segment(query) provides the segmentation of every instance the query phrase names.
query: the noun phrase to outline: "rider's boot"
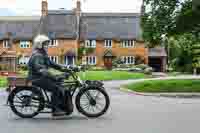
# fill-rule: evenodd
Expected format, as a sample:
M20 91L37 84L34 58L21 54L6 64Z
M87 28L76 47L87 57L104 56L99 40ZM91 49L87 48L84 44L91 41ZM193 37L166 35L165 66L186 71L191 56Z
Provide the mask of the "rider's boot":
M54 111L53 109L52 116L55 117L59 116L63 116L67 113L60 109L55 109Z

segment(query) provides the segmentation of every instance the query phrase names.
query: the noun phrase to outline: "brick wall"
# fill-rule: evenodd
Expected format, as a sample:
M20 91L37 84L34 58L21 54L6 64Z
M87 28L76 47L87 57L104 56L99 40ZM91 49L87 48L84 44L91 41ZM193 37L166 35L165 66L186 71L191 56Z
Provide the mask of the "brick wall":
M144 47L144 43L142 42L135 42L135 46L132 48L124 48L120 46L120 42L116 41L113 41L112 46L112 48L105 48L104 45L104 41L96 41L96 47L94 52L90 54L87 55L90 56L96 56L97 58L97 66L104 66L104 52L109 49L113 51L112 52L114 56L119 58L123 56L134 56L138 55L145 58L145 62L147 65L148 61L148 50ZM71 51L75 52L76 44L77 44L76 40L72 40L68 39L69 40L64 39L60 39L59 41L58 39L58 46L54 47L50 47L48 51L49 56L58 56L59 59L60 57L61 51L64 53L68 53L66 52ZM29 48L20 48L20 41L15 41L13 46L12 44L12 46L11 50L15 51L16 50L19 55L19 53L28 56L30 56L32 51L32 41L31 43L31 47ZM3 48L3 41L0 41L0 49L6 50L8 49Z
M113 48L105 48L104 45L104 41L97 41L96 43L96 47L94 52L87 55L90 56L96 56L97 58L97 66L104 66L104 52L107 50L111 50L114 56L118 58L122 57L123 56L137 56L135 55L143 57L145 59L145 63L148 64L148 51L145 47L143 42L135 42L135 46L132 48L124 48L119 45L121 45L120 42L114 41L113 40L112 47Z

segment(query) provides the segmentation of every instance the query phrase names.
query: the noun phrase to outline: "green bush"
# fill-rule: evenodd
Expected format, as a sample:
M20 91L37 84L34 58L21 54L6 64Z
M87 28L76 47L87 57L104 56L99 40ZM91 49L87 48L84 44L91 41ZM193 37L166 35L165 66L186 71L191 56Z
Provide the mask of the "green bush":
M136 56L135 59L135 64L137 65L146 63L145 62L145 61L144 57L140 56Z
M95 67L92 67L88 70L95 71L102 71L106 70L106 69L102 67L98 67L94 66Z
M148 75L152 74L153 70L150 66L149 68L145 68L144 70L144 74L150 74Z
M28 66L26 65L19 65L18 67L19 71L27 71L28 70Z
M1 64L0 66L0 70L5 71L9 70L8 69L8 66L5 64Z
M149 68L149 66L145 64L140 64L138 65L137 65L134 67L141 68L142 70L146 70L144 69Z
M130 68L135 66L136 65L130 64L119 64L117 68Z
M123 64L123 61L119 58L117 58L113 60L112 63L113 67L116 68Z

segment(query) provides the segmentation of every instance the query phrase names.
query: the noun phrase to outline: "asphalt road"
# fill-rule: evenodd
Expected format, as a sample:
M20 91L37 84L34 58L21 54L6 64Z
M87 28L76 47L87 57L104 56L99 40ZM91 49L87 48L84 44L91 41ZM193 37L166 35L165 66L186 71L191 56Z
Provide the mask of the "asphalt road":
M132 133L196 133L200 132L200 99L184 99L168 98L148 97L136 95L129 93L120 91L118 88L120 82L107 82L106 85L109 94L111 98L111 107L107 113L107 114L100 118L96 119L88 119L76 112L72 116L68 117L58 120L52 120L50 115L41 115L36 118L32 119L22 119L17 117L12 113L8 107L2 106L5 102L5 96L0 96L0 133L62 133L66 132L71 133L127 133L131 132Z

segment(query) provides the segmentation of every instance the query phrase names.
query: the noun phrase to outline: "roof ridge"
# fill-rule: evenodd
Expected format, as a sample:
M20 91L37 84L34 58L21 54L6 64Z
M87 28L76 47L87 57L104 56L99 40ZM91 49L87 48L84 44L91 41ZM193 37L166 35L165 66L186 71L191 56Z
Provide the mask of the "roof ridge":
M39 20L40 18L40 16L0 16L0 21L30 21Z
M97 12L83 12L83 14L82 12L83 16L94 16L92 17L98 16L96 17L101 16L103 17L104 16L116 17L119 16L119 17L122 16L134 16L139 17L140 15L140 13L134 13L128 12L130 13L126 12L128 13L124 12L103 12L105 13Z

